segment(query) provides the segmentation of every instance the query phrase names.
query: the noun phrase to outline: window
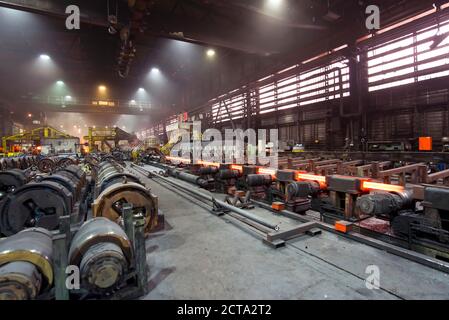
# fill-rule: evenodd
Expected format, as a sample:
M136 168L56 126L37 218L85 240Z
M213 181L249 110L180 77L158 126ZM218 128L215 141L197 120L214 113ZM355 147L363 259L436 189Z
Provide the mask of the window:
M216 102L212 106L212 112L213 118L217 123L226 122L232 120L242 119L244 115L244 111L246 103L246 94L238 94L230 98Z
M417 82L436 78L440 77L449 76L449 20L440 22L440 27L436 24L430 27L419 30L383 44L370 48L368 52L368 79L370 92ZM432 47L437 39L441 40L436 43L436 47Z

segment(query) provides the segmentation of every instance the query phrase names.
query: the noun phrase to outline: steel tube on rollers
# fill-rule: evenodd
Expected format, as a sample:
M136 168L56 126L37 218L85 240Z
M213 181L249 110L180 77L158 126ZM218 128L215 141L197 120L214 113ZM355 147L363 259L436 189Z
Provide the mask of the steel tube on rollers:
M251 213L231 205L227 203L220 200L215 199L211 194L207 194L198 190L185 186L175 181L160 176L156 176L157 178L162 180L168 183L175 185L180 188L186 190L186 191L206 200L215 203L221 207L225 209L229 210L242 216L248 219L256 222L264 226L274 230L279 230L279 225L269 222Z

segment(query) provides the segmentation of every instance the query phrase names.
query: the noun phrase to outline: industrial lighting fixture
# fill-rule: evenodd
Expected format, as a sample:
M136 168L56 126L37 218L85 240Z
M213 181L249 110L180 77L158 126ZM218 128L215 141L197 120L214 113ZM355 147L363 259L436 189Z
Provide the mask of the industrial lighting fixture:
M99 91L103 92L106 91L107 88L105 87L107 86L101 85L98 87Z
M32 114L30 112L28 115L28 118L32 118Z
M269 5L274 7L275 6L280 6L282 4L282 0L267 0Z
M46 61L51 59L49 55L45 54L41 54L40 57L40 59L45 60L46 60Z
M282 4L283 0L267 0L267 5L272 8L277 8Z
M136 103L136 101L135 100L131 100L130 103L130 105L135 105Z
M215 56L216 54L215 50L211 49L208 49L206 53L209 58L211 58Z
M65 98L66 101L71 101L72 99L73 98L69 95L68 94Z
M55 83L60 86L64 85L64 82L61 80L59 80Z
M151 70L152 73L156 73L156 74L160 73L160 71L157 67L153 67Z
M141 87L141 88L138 89L139 92L144 92L145 90L145 89Z

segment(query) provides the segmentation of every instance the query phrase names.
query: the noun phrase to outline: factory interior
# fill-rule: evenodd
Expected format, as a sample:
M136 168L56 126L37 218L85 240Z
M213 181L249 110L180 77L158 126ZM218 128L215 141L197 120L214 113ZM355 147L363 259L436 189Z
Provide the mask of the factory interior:
M449 0L111 0L0 0L0 300L146 300L178 301L417 300L449 300ZM269 302L253 311L248 304L215 310L222 315L272 314ZM177 313L201 315L202 310L186 307Z

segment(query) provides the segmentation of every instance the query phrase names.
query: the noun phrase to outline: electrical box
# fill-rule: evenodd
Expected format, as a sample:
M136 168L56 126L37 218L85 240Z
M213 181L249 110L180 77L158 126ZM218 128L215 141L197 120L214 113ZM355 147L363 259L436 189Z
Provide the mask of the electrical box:
M432 143L433 145L432 137L420 137L419 140L419 151L432 151L433 149Z

